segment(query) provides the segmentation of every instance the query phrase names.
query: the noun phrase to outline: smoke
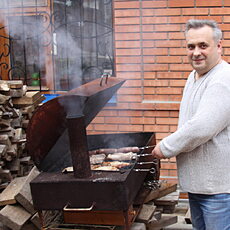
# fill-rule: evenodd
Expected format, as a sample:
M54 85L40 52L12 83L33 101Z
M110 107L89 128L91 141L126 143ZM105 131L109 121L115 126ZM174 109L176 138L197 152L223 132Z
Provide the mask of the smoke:
M77 42L71 34L70 32L63 28L60 28L53 33L53 53L54 59L56 59L57 60L56 65L57 63L56 68L59 69L60 76L56 75L56 79L59 79L59 82L56 83L61 85L57 86L61 88L62 80L67 81L68 81L69 87L67 88L71 89L75 88L81 85L82 85L82 59L81 61L82 51Z
M55 17L55 15L48 12L48 8L44 8L44 12L38 12L37 6L44 6L47 1L45 0L22 0L18 1L0 0L0 8L5 9L5 13L0 14L0 28L1 50L4 50L8 49L8 52L4 51L0 56L7 56L9 64L8 72L12 70L12 75L16 76L22 73L20 77L30 79L33 73L39 72L42 80L42 84L46 85L50 88L56 90L69 90L77 87L82 84L82 51L79 47L79 40L74 37L72 33L71 28L67 28L65 24L66 23L62 16ZM34 13L27 13L25 6L33 6L29 9ZM72 6L72 2L69 0L66 3L66 8ZM59 9L61 14L64 14L64 8ZM60 1L64 3L66 1Z
M44 49L43 48L45 39L43 35L44 29L42 26L43 17L40 15L29 15L22 12L18 12L18 8L13 8L9 6L9 3L5 3L6 8L4 13L0 15L0 19L1 27L0 32L1 42L1 46L8 47L8 51L7 56L4 52L4 56L8 61L9 66L7 71L12 73L11 79L25 78L29 79L33 73L37 72L41 72L45 73L45 67L46 61Z
M39 86L47 86L48 90L61 91L67 91L100 77L105 71L113 73L114 69L113 62L113 52L112 25L111 0L98 1L78 0L54 0L52 9L47 4L48 0L0 0L1 13L0 18L3 30L5 30L6 37L0 39L2 50L9 50L1 55L8 58L8 68L5 72L13 79L26 79L25 83L29 85L39 82ZM0 65L0 74L4 66ZM32 76L39 76L39 80ZM3 44L7 44L5 48Z
M86 98L86 97L79 96L75 95L65 95L58 98L58 101L63 108L66 113L66 117L68 118L72 118L79 117L83 116L83 111Z

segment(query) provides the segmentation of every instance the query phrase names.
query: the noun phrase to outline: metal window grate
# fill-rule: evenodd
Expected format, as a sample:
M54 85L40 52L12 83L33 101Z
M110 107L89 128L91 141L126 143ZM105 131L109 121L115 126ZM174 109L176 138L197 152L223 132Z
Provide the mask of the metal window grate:
M15 1L5 0L0 2L0 75L1 79L21 79L29 86L42 90L47 89L51 91L57 91L68 90L99 77L105 72L114 73L113 33L112 18L112 0L21 0Z

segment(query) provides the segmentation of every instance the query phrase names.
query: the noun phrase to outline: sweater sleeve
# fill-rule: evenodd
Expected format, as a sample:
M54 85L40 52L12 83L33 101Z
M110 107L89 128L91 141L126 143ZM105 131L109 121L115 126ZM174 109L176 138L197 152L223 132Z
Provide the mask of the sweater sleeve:
M198 107L197 111L193 117L180 127L177 131L165 138L160 142L160 146L161 150L165 157L169 158L177 155L184 152L188 152L205 143L213 137L219 134L223 129L229 125L230 121L230 85L224 84L220 82L216 82L208 86L203 95Z

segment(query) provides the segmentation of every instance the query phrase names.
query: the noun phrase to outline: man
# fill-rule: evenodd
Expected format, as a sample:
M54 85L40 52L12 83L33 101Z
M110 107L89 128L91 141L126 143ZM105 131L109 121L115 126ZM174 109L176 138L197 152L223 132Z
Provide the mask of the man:
M194 70L190 74L186 83L184 90L180 108L178 130L162 140L154 149L152 153L157 159L168 158L176 156L177 160L178 174L179 182L182 189L188 192L193 226L196 230L230 230L230 65L221 58L222 45L221 43L222 33L215 21L203 20L189 20L186 25L186 29L185 33L187 46L187 53L188 59Z

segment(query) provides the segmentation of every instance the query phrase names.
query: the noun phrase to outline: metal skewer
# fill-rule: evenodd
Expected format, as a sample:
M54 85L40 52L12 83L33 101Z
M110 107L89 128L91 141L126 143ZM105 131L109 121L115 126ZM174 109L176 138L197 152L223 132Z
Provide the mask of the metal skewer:
M142 169L136 168L138 169L133 169L134 171L139 172L149 172L153 174L156 172L156 169L153 168L149 169Z
M153 148L157 145L153 145L149 146L139 147L138 146L139 150L149 149L147 148Z
M154 161L142 162L137 162L138 165L142 165L151 164L156 164L154 165L158 164L158 163L157 159L152 160Z
M139 157L152 156L152 153L144 153L142 154L137 154L138 158Z
M153 156L152 153L147 153L137 154L135 153L132 157L133 160L137 159L141 157L144 157Z

